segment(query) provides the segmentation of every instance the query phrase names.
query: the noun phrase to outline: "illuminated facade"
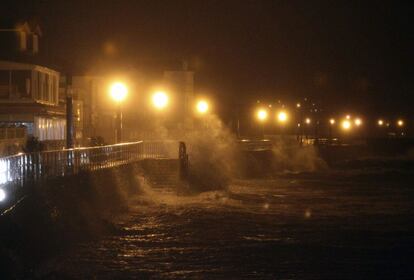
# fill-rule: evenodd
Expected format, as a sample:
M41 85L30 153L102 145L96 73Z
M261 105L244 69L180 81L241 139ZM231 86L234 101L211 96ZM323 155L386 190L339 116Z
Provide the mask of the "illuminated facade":
M0 123L8 125L25 126L27 129L27 134L36 137L41 141L58 142L63 142L65 138L65 119L64 106L59 105L59 73L51 69L37 65L5 61L0 61Z

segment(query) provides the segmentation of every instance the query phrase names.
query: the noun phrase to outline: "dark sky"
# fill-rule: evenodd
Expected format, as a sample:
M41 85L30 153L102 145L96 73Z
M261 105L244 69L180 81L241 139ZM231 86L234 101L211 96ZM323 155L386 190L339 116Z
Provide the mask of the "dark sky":
M44 32L43 47L49 59L62 67L72 67L76 69L89 69L115 61L144 69L154 63L169 65L185 58L197 72L197 90L214 94L216 98L228 103L265 98L273 100L280 98L292 100L307 96L323 102L326 107L340 110L354 108L361 110L410 112L413 92L413 33L410 27L414 10L408 1L246 1L211 1L205 0L175 1L171 0L161 1L8 1L2 7L1 15L22 18L35 18L40 22Z

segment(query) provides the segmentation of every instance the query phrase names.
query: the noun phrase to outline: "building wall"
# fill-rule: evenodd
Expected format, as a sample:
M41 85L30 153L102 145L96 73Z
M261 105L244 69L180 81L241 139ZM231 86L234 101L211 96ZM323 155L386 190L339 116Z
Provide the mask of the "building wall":
M194 72L190 71L164 71L164 80L166 84L171 92L175 101L174 116L175 114L175 121L182 122L187 121L191 119L193 113L192 109L193 105L194 93Z
M24 125L30 128L27 132L43 141L65 140L65 125L64 110L59 104L59 73L51 69L31 64L27 64L4 61L0 61L0 122L6 124Z
M83 145L88 145L92 138L94 138L98 136L103 137L106 143L114 143L115 139L115 131L114 118L115 108L109 97L108 99L107 83L103 77L99 76L72 76L72 88L74 104L74 123L76 127L76 115L79 115L77 111L80 108L80 119L78 122L78 128L75 127L75 134L82 128Z

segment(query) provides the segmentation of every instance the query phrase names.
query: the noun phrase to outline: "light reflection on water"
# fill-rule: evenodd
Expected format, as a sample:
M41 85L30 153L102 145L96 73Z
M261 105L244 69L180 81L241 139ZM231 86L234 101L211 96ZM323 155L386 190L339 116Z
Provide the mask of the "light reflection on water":
M132 202L130 213L119 218L115 223L115 232L99 240L78 244L64 259L57 270L58 274L75 278L96 278L101 279L124 278L165 278L170 279L193 278L241 278L272 279L278 276L285 278L329 278L339 275L349 279L355 273L362 275L381 275L379 268L386 266L392 267L405 258L405 253L414 248L411 236L414 232L411 222L414 212L412 206L413 191L409 181L399 181L396 189L394 180L368 180L358 177L348 180L353 175L336 173L327 176L286 178L267 180L235 181L228 190L209 192L190 197L178 196L170 192L163 193L144 187L143 193ZM396 245L399 251L393 251ZM404 232L398 231L403 226Z

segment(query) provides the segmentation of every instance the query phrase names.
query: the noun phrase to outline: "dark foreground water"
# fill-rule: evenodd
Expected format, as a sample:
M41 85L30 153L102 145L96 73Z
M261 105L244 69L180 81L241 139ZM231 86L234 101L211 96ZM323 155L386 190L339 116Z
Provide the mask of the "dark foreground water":
M64 279L187 279L372 279L414 279L414 187L411 170L380 169L374 168L362 170L355 169L281 175L275 179L234 181L227 191L207 192L188 197L152 190L149 186L143 187L143 193L131 201L130 212L116 219L113 232L100 238L78 244L49 264L45 277Z

